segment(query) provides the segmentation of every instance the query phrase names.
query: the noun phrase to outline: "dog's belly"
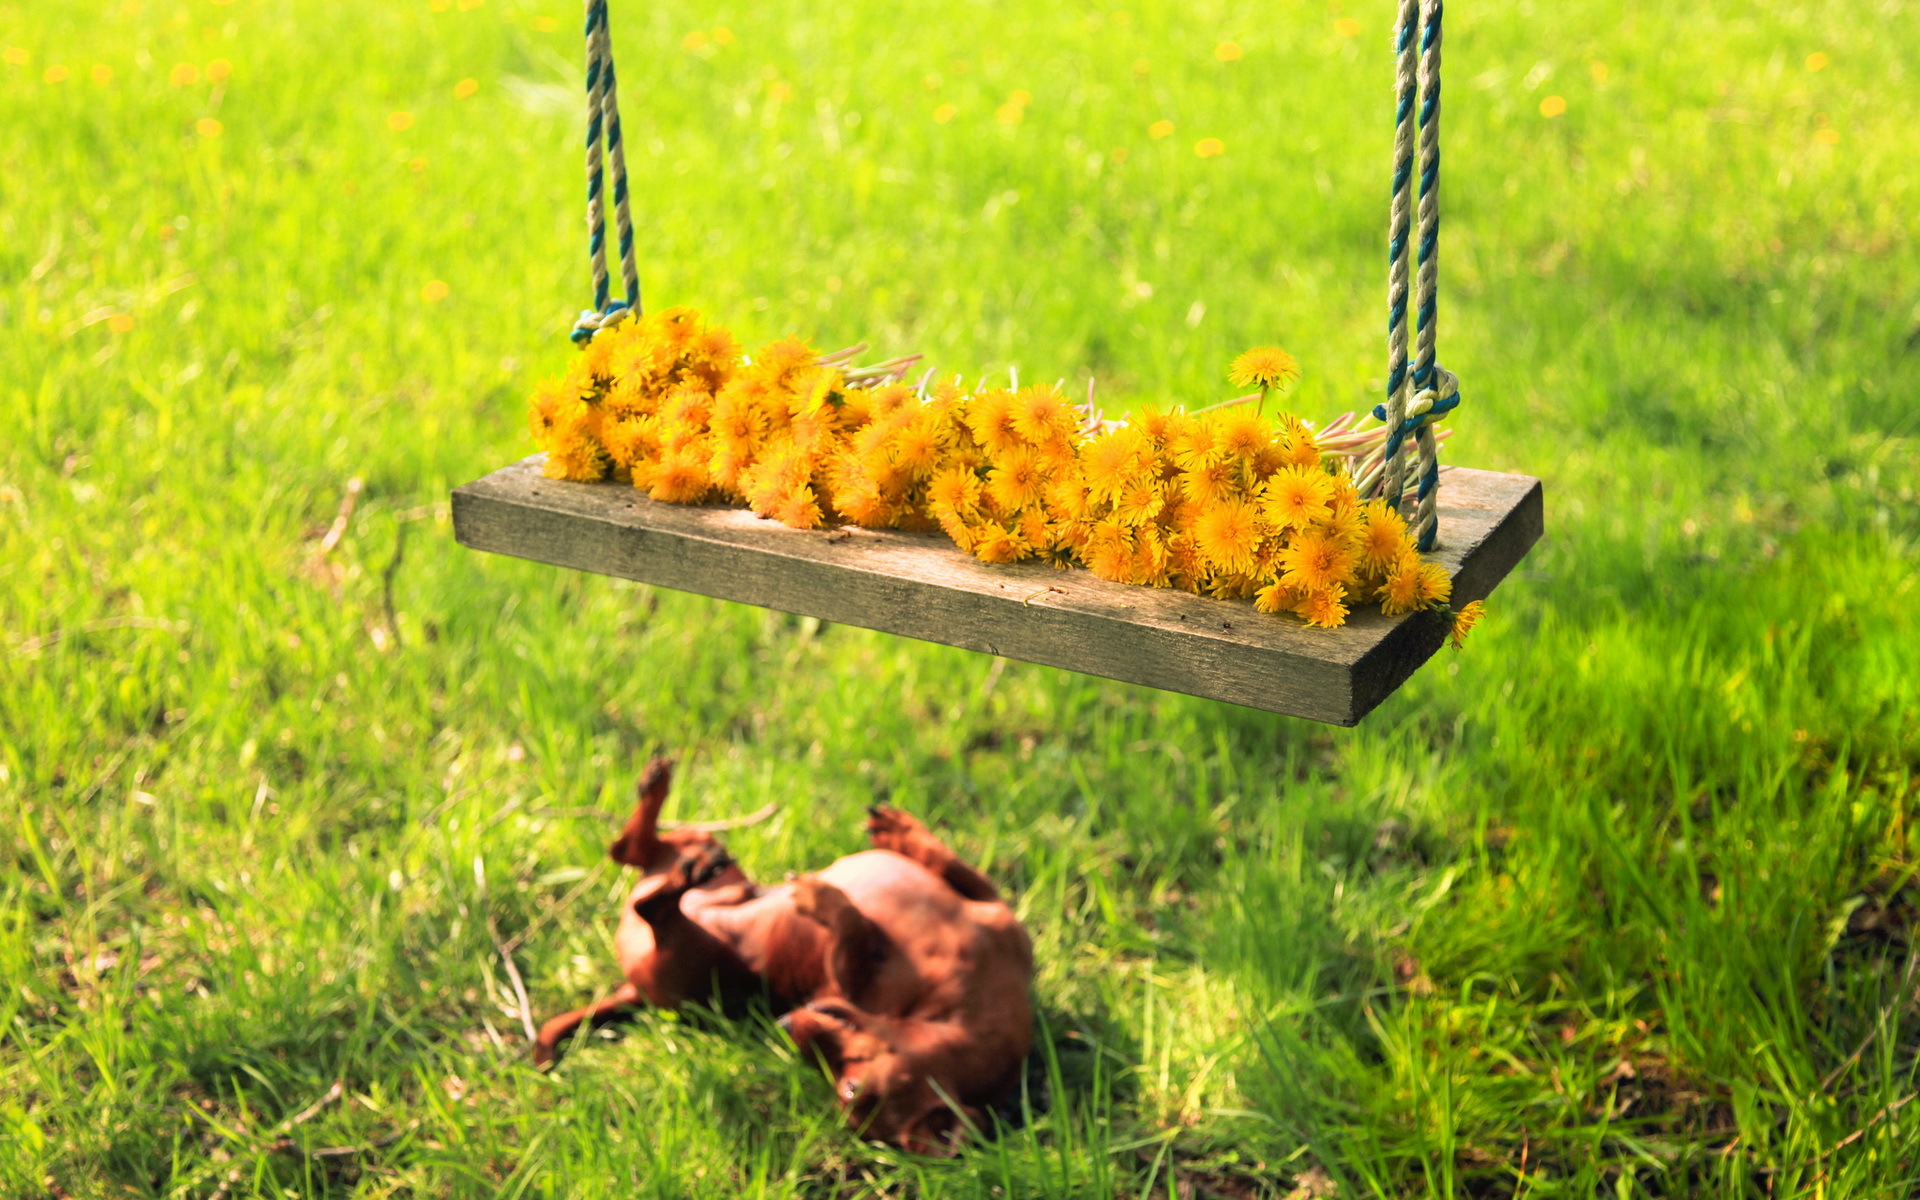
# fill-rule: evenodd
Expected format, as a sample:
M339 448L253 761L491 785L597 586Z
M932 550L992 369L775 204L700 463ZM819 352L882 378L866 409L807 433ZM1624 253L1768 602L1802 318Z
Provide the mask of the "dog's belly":
M961 898L945 881L914 860L889 850L868 850L839 859L816 875L841 890L859 911L886 936L892 951L878 967L866 1001L891 1014L952 1007L967 989L968 981L1002 935L999 921L983 924L975 919L977 909L991 909L1012 924L1012 914L1002 905L984 905ZM813 999L826 982L821 963L827 940L820 925L796 912L791 885L780 885L746 897L708 900L690 892L682 902L686 915L732 946L749 966L794 1004Z

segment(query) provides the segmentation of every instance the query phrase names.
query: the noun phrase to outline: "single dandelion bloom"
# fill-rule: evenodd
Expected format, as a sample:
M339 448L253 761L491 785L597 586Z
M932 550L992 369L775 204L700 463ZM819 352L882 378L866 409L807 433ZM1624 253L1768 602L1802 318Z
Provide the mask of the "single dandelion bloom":
M705 496L710 480L705 459L696 449L669 452L660 462L651 482L649 497L657 501L686 504L697 502Z
M1047 550L1052 541L1052 532L1043 512L1037 508L1029 508L1021 515L1018 532L1023 540L1035 551Z
M1165 502L1163 494L1151 481L1137 480L1124 485L1112 503L1112 518L1123 525L1137 526L1153 520L1163 509Z
M1396 616L1413 611L1420 606L1422 597L1421 560L1411 550L1396 561L1379 590L1383 615Z
M1308 531L1298 535L1281 551L1282 581L1303 591L1310 592L1349 582L1354 562L1354 551L1334 537Z
M1300 369L1294 357L1284 349L1270 346L1250 349L1234 359L1229 369L1228 378L1235 386L1260 388L1263 392L1284 388L1299 377Z
M609 465L600 447L582 430L572 431L556 440L548 449L548 455L543 471L547 478L584 482L597 481L604 478Z
M1304 529L1331 516L1332 479L1320 471L1293 467L1278 471L1262 485L1261 491L1265 515L1272 524L1281 529Z
M1112 581L1123 581L1131 574L1133 557L1133 540L1128 530L1113 521L1095 522L1089 534L1084 552L1088 568L1098 577Z
M1294 611L1306 620L1309 625L1325 628L1335 628L1344 624L1349 611L1344 602L1346 594L1344 586L1337 584L1328 587L1309 591L1305 598L1296 604Z
M1456 648L1462 647L1466 637L1485 617L1485 607L1483 602L1476 600L1455 611L1449 636L1450 643Z
M1258 590L1254 597L1254 605L1259 612L1270 614L1292 611L1302 597L1296 590L1277 580L1272 580Z
M601 433L601 442L616 466L631 468L635 462L658 456L661 448L655 418L647 416L636 416L603 423Z
M800 529L815 529L823 523L823 514L815 495L810 487L803 485L782 496L774 508L773 514L777 520L790 527Z
M1110 500L1131 484L1146 481L1152 460L1151 448L1140 433L1130 428L1123 428L1098 437L1083 449L1080 458L1086 485L1093 498L1103 501Z
M1418 607L1423 609L1447 602L1452 594L1452 579L1444 566L1438 563L1424 563L1418 569L1417 580Z
M1362 523L1358 546L1362 560L1369 568L1384 569L1394 564L1409 547L1406 521L1383 500L1376 499L1367 503L1362 511Z
M1202 506L1208 506L1227 500L1239 491L1236 467L1231 463L1220 461L1180 472L1179 479L1181 488L1189 499Z
M1195 523L1193 537L1204 560L1217 571L1245 574L1255 570L1255 557L1261 535L1257 512L1252 504L1239 501L1228 501L1206 508Z
M1016 425L1012 394L1002 388L980 393L969 408L966 423L980 446L992 454L1001 454L1021 446L1024 440Z
M973 513L980 503L982 492L980 481L973 472L954 468L946 468L937 473L928 486L928 499L937 511L943 509L954 514L963 516Z
M942 444L932 423L923 417L905 425L891 438L891 447L895 461L907 469L916 477L924 477L932 473L941 463Z
M1250 463L1256 463L1261 455L1272 447L1273 439L1271 429L1258 413L1243 407L1226 413L1218 423L1219 442L1226 456Z
M994 522L985 528L975 546L973 552L978 559L991 563L1007 563L1019 561L1030 555L1032 549L1018 533Z
M1032 444L1039 445L1068 437L1078 425L1078 419L1072 406L1057 392L1050 388L1028 387L1016 394L1012 403L1012 418L1015 430Z
M1148 405L1135 412L1126 427L1135 430L1156 449L1162 449L1174 444L1190 420L1184 413L1177 411L1164 411L1153 405Z
M1226 454L1220 423L1206 416L1191 420L1174 441L1175 461L1182 470L1190 471L1222 461Z
M1016 449L1000 458L996 467L988 473L987 493L1003 511L1011 513L1030 505L1039 505L1044 500L1046 481L1037 458L1031 451Z

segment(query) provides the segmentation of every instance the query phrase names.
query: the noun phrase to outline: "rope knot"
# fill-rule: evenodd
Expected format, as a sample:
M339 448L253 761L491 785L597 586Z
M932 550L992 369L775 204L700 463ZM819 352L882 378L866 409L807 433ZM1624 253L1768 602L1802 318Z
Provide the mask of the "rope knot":
M597 312L591 309L582 310L575 322L569 337L574 343L583 345L591 341L598 332L613 328L629 317L632 311L625 301L616 300L610 302L605 312Z

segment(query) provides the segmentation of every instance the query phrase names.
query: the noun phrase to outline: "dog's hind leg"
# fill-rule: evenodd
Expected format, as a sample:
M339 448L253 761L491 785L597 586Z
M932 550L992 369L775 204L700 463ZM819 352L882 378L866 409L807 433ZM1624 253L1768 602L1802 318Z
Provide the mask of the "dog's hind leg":
M1000 899L994 885L980 872L960 860L953 851L913 816L885 804L875 804L869 808L869 819L866 827L875 848L893 851L919 863L943 878L953 889L966 899L978 901L996 901Z
M815 876L804 876L793 883L794 910L823 926L829 934L824 963L829 984L846 1000L857 1003L871 982L876 966L886 953L888 945L885 935L868 920L839 888Z
M592 1005L556 1016L542 1024L532 1048L532 1057L536 1066L543 1069L550 1067L559 1057L560 1047L571 1039L582 1024L597 1029L613 1022L631 1018L635 1011L644 1001L637 986L629 982L621 985L608 997Z

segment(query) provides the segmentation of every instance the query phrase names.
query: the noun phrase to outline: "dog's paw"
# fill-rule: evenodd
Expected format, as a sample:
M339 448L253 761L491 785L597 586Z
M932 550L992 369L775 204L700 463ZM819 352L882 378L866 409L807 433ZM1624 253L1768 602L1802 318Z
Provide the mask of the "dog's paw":
M924 825L911 815L888 805L876 803L868 808L869 817L866 826L872 844L878 848L900 851L908 845L930 837Z
M704 847L696 853L683 855L674 866L672 873L676 885L682 890L699 887L709 882L734 865L734 861L725 848L716 842Z

